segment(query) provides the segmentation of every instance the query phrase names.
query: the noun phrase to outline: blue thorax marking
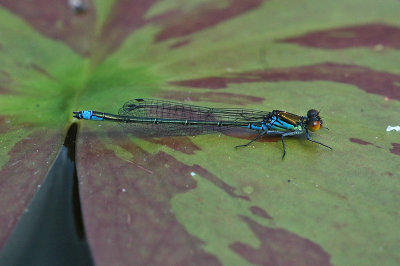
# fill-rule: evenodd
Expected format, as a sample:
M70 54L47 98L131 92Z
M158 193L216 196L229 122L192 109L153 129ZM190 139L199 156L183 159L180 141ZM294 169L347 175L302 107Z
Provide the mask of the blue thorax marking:
M280 119L279 117L274 116L270 119L272 120L267 124L268 129L283 131L289 130L293 130L297 129L293 125L286 122Z

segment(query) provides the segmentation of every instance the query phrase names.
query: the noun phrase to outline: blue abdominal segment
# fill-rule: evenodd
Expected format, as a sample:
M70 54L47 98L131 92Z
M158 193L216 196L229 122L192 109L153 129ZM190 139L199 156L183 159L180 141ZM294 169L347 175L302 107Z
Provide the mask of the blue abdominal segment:
M81 119L90 120L95 120L100 121L104 120L104 116L98 116L93 114L93 111L89 110L84 110L78 113L78 117Z
M90 120L91 120L92 116L92 111L88 111L84 110L85 111L81 111L81 115L83 119Z
M264 121L263 123L262 121L261 126L260 125L256 125L253 123L251 123L247 126L245 127L253 130L261 130L265 131L268 130L267 126Z

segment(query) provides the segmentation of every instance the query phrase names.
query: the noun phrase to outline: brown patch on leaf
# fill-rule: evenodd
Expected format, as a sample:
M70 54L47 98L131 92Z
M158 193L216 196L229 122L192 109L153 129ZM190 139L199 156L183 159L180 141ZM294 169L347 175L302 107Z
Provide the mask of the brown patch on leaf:
M78 157L80 165L78 172L80 179L83 210L89 241L95 260L105 265L112 265L118 263L128 265L133 261L138 265L183 265L195 260L202 264L220 264L216 257L204 251L202 241L192 235L177 221L169 201L174 195L192 190L196 187L196 181L190 176L190 167L180 163L166 153L149 154L126 139L114 139L113 143L134 154L134 164L117 158L113 151L101 145L101 141L93 134L85 134L83 143L79 148Z
M162 26L162 30L154 37L157 42L172 38L176 38L183 37L188 35L210 27L244 13L261 5L262 0L230 0L228 7L220 8L214 3L208 3L200 5L191 11L184 13L180 10L172 10L148 19L145 16L149 9L157 1L153 0L141 0L137 1L121 0L116 3L110 13L109 18L105 24L96 49L98 54L96 55L100 60L110 53L116 50L133 31L149 23L154 23ZM186 41L181 41L171 48L175 48L187 44Z
M360 139L354 138L350 138L349 140L354 143L356 143L362 145L372 145L378 148L382 148L381 146L375 145L371 143Z
M329 254L323 250L321 246L309 240L287 231L283 229L275 228L269 228L261 225L246 216L240 216L244 222L246 222L249 227L259 240L261 243L259 247L255 248L252 246L244 243L238 242L229 245L229 247L247 261L254 264L261 265L331 265Z
M3 87L0 87L0 94L10 94L13 92L7 88Z
M179 41L171 45L170 48L173 49L179 48L187 45L192 41L188 39L186 40Z
M3 246L6 240L13 230L20 217L29 203L37 189L37 186L42 182L48 171L59 147L56 143L58 143L61 136L48 131L36 132L26 137L15 144L8 154L10 158L2 167L0 171L0 193L1 197L0 206L0 229L0 246Z
M39 73L52 80L56 80L55 79L49 72L36 64L32 64L32 68Z
M221 180L216 176L209 172L205 169L198 165L188 166L179 162L173 157L162 152L157 155L164 155L173 161L175 167L174 170L178 167L186 170L184 171L180 169L180 173L188 173L192 176L193 175L199 175L212 183L229 195L234 198L240 198L246 200L251 200L246 196L239 195L235 193L235 188L229 185ZM156 159L151 155L145 152L137 146L132 144L126 139L119 134L110 133L110 137L113 139L115 144L130 152L137 158L139 152L139 154L144 157L142 165L151 170L155 167L161 167L160 173L164 175L166 174L164 167L169 168L173 166L169 163L163 164L162 160ZM148 165L149 160L157 165ZM185 175L180 177L181 178L186 179ZM117 139L124 139L124 141L120 141ZM137 162L139 160L134 160ZM183 182L185 180L180 180Z
M218 259L204 250L202 241L188 232L178 221L170 204L171 199L178 194L187 192L196 188L197 182L192 176L196 175L200 178L205 178L233 197L242 198L234 193L234 188L225 183L199 165L187 165L177 160L172 156L162 152L152 154L147 152L119 133L110 133L111 142L133 155L132 161L123 160L116 156L114 150L104 147L94 133L80 134L83 139L78 147L78 157L81 195L86 227L91 248L96 262L106 265L112 265L117 262L124 265L129 265L133 261L138 265L187 265L195 262L200 265L220 265Z
M260 6L264 2L261 0L229 0L228 5L221 8L217 6L215 2L212 2L200 5L193 10L175 17L171 17L167 20L164 20L160 23L165 27L161 32L157 34L156 39L157 42L172 38L176 38L181 37L209 28L232 18L243 14Z
M400 75L378 71L362 66L331 63L323 63L314 65L297 67L272 69L264 71L260 71L246 72L234 74L224 77L211 77L199 79L170 82L173 85L198 88L206 88L213 89L226 88L228 83L272 82L289 81L331 81L353 85L367 92L382 95L393 99L400 100Z
M172 10L149 19L145 18L147 13L156 0L141 0L135 1L125 0L117 1L112 7L99 35L95 37L96 17L95 8L90 8L84 12L78 14L72 10L67 1L56 1L36 0L26 1L0 0L0 5L6 8L23 19L42 34L53 39L62 41L82 56L92 55L93 64L97 64L120 47L126 38L134 31L150 23L160 24L162 28L155 41L160 41L172 38L182 37L211 27L256 8L262 4L263 0L229 0L228 6L221 7L212 2L200 5L191 11L184 13L180 10ZM88 7L94 6L94 2L87 2ZM175 48L188 43L180 42Z
M354 143L356 143L362 145L372 145L372 143L359 139L355 138L350 138L349 140Z
M197 79L189 80L178 81L168 82L172 85L195 88L202 88L215 89L226 88L228 83L239 83L248 82L250 81L245 81L239 82L238 77L236 76L234 77L210 77Z
M8 132L22 129L25 130L31 130L35 128L38 129L37 125L30 122L22 122L16 123L12 116L8 116L0 115L0 133L8 133Z
M257 206L252 206L251 205L250 210L254 215L267 219L272 219L272 217L263 209Z
M172 136L170 137L152 138L146 139L147 141L158 144L167 146L174 150L179 151L186 154L193 154L197 150L201 150L198 146L193 143L188 137L183 136L175 137Z
M192 174L199 175L204 178L218 187L230 196L234 198L239 198L245 200L250 201L250 198L247 196L235 194L235 187L231 186L220 179L216 176L211 173L206 169L198 165L193 165L192 170L193 168Z
M368 24L364 25L338 28L314 32L297 37L284 39L283 42L291 43L295 43L300 45L326 49L341 49L355 47L369 47L373 46L382 48L387 47L395 49L400 49L400 28L382 24Z
M239 94L231 93L206 92L197 93L180 91L179 91L165 91L157 93L157 96L165 99L183 101L187 100L196 101L201 101L223 103L228 103L238 105L245 105L255 103L259 103L263 102L264 98Z
M108 18L103 27L100 35L98 38L95 57L97 61L100 61L107 57L111 53L118 49L127 37L134 31L144 26L147 22L145 16L152 5L158 1L154 0L139 0L135 1L127 0L120 0L115 3L109 13Z
M58 1L36 0L24 1L4 0L0 0L0 5L19 16L39 32L43 35L53 39L62 41L68 45L69 47L82 56L87 56L90 54L91 40L94 36L95 32L95 20L96 18L95 9L91 9L90 11L83 14L77 15L71 9L68 5L68 1ZM93 7L93 2L89 4Z
M400 155L400 144L398 143L392 143L392 147L393 146L390 150L391 153L398 155Z
M35 0L27 1L0 0L0 4L23 19L43 35L65 43L82 56L92 56L92 64L96 65L120 47L126 38L134 31L150 23L155 23L164 27L156 37L156 42L172 38L182 37L211 27L256 8L262 4L263 0L230 0L227 6L221 7L212 2L200 5L191 11L184 13L180 10L173 10L149 19L146 18L146 13L157 0L141 0L135 1L125 0L117 1L112 7L99 35L95 37L96 17L95 9L91 8L78 14L72 10L67 1L57 1ZM173 48L188 44L184 41L176 44ZM94 6L94 2L89 2L86 6Z

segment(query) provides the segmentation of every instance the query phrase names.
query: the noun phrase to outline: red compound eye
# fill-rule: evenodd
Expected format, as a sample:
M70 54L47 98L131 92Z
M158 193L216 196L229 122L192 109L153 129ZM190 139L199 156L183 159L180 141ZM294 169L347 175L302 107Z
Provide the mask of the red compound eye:
M314 132L315 131L319 130L322 126L323 125L319 122L321 121L310 121L307 126L308 126L308 128L309 130Z

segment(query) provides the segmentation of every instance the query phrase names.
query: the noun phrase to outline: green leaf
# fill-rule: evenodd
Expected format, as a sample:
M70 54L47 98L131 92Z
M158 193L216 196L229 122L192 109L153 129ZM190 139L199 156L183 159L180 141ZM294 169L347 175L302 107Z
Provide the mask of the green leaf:
M240 0L210 1L85 1L86 9L77 14L65 1L32 0L27 2L0 0L0 195L0 245L4 246L19 219L51 167L71 123L79 123L77 146L77 168L85 230L95 263L101 265L174 265L178 264L227 265L268 264L327 265L397 265L400 260L398 250L400 237L398 203L400 199L399 168L400 143L398 131L386 132L387 126L399 126L400 88L400 24L398 18L400 2L393 0L381 2L355 0L326 2ZM168 99L204 106L259 109L267 112L277 109L303 115L312 107L319 110L328 129L311 134L313 139L333 147L333 151L307 141L303 136L285 139L287 155L283 161L281 138L266 137L241 150L233 148L256 137L252 132L173 137L140 137L112 123L75 120L71 111L92 110L114 113L128 100L141 97Z

